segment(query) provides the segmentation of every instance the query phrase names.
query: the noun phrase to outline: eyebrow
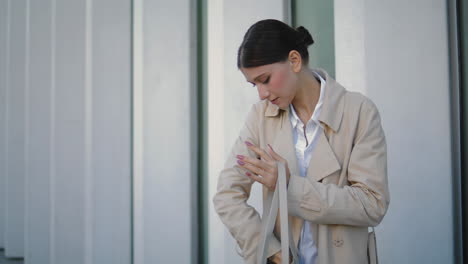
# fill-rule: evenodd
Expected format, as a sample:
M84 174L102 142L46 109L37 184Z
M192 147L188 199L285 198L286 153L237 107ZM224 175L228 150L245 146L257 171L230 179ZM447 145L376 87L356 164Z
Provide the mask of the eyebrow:
M266 74L268 73L266 72L263 73L259 75L255 78L254 79L253 81L254 81ZM247 81L251 83L253 83L251 81Z

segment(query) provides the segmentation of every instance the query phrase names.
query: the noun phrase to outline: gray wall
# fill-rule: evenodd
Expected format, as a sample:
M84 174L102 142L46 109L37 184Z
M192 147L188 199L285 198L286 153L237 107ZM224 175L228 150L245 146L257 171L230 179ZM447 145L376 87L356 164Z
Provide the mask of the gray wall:
M337 79L350 89L363 92L373 99L380 111L388 145L388 171L391 199L389 210L381 225L376 229L381 263L453 263L453 217L450 113L449 96L447 11L446 1L440 0L391 1L335 0L335 19Z
M5 86L2 81L2 94L7 94L6 106L7 118L1 123L0 130L8 136L0 138L7 147L6 170L0 170L0 178L6 178L5 188L7 199L5 234L5 252L7 256L25 257L25 263L41 264L56 263L130 263L131 257L131 0L106 1L44 0L40 1L22 0L1 0L1 7L11 5L1 19L8 20L6 33L2 24L2 41L0 45L2 54L8 54L6 68L0 68L7 81Z

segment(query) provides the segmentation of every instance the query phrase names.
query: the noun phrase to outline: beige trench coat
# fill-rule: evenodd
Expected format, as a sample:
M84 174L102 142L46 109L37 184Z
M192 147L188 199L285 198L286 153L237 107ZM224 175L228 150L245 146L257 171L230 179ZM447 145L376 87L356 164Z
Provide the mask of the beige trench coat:
M253 105L219 176L216 193L213 199L215 210L240 247L245 263L251 264L255 263L257 246L261 227L261 220L257 211L246 203L249 197L253 181L245 175L246 169L237 165L236 154L255 156L256 154L247 148L244 141L248 140L266 150L268 142L277 153L287 160L291 175L288 187L288 197L289 217L294 241L297 245L304 219L310 221L318 252L318 264L363 264L367 262L368 227L378 225L386 213L390 200L387 176L387 158L386 141L378 110L372 101L360 93L348 91L333 79L323 69L315 69L326 81L325 96L319 120L323 127L312 156L306 177L300 177L293 141L292 129L288 116L289 109L281 109L267 100L263 100ZM268 244L268 256L272 255L280 250L279 233L279 214L275 228L275 238ZM263 186L263 200L268 190Z

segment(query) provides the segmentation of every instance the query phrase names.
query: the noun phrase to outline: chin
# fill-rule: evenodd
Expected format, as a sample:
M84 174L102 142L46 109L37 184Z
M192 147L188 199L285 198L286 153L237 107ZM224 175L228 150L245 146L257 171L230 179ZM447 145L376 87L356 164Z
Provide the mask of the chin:
M279 108L285 110L288 108L290 103L288 102L283 102L279 105L278 106Z
M280 104L281 105L277 105L280 109L285 110L287 110L285 109L289 106L288 105Z

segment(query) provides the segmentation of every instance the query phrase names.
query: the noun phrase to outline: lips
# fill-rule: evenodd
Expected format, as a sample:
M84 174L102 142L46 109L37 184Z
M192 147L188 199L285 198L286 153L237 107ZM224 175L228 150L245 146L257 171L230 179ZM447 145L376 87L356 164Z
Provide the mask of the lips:
M278 98L276 98L270 102L274 103L272 104L277 104L279 96Z

